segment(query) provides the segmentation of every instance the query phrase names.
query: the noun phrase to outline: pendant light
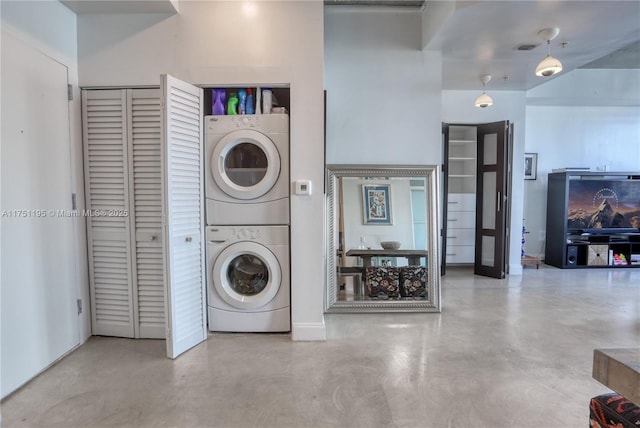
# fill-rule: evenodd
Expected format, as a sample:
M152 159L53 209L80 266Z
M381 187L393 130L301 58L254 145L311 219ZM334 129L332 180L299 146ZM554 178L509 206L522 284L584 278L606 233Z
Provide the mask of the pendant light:
M535 74L538 76L545 77L554 75L562 71L562 65L560 61L550 55L550 43L559 33L559 27L553 27L551 28L546 28L539 31L540 37L547 42L547 56L540 62L536 68Z
M480 80L483 86L483 93L477 98L475 102L475 106L481 108L485 108L493 105L493 101L491 97L485 93L485 85L490 81L492 76L489 74L484 74L480 76Z

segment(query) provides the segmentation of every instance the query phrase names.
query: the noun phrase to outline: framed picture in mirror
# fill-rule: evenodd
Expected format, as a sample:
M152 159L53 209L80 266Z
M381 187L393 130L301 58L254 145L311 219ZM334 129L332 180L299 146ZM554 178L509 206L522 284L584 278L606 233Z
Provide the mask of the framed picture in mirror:
M379 184L375 185L362 185L363 201L363 218L364 224L381 224L388 225L392 224L391 216L390 191L390 185L386 184Z

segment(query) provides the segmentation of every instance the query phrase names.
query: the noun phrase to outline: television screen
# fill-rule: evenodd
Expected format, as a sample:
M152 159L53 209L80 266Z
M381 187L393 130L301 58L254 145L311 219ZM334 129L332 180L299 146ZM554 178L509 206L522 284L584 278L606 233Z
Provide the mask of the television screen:
M568 204L568 229L576 230L603 229L640 228L640 180L610 180L600 179L596 180L583 179L569 181Z

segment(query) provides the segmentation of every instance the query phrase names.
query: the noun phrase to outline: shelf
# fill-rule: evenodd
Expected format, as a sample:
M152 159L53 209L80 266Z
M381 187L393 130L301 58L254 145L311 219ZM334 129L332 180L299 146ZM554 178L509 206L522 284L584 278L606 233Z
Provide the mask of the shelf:
M448 177L451 178L475 178L475 175L473 174L449 174Z
M470 140L454 139L450 139L449 142L449 144L475 144L476 142L476 140Z
M475 157L452 157L452 156L448 158L451 161L475 161Z

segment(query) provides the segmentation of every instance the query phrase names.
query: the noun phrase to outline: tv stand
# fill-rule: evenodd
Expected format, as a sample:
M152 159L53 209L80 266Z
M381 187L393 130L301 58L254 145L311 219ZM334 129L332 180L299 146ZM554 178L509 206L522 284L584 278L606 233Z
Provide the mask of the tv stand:
M617 225L610 227L577 227L568 220L572 215L570 211L570 181L575 180L586 180L590 183L615 183L606 189L609 190L617 185L630 186L640 191L640 175L636 173L608 172L562 172L548 174L547 213L545 263L560 268L625 268L640 267L640 228Z

